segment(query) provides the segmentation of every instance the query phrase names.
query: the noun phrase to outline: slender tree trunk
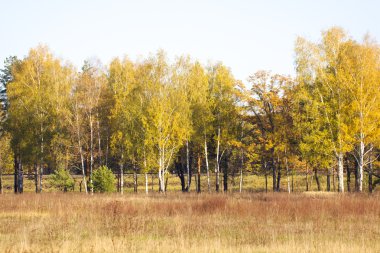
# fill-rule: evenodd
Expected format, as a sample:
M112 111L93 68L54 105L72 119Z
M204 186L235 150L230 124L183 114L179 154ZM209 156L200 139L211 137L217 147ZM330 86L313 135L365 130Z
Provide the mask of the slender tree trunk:
M330 192L331 190L331 181L330 177L331 173L330 172L330 168L327 172L327 191Z
M333 191L336 192L336 175L335 168L332 168L332 179L333 187Z
M201 175L201 157L200 153L198 153L198 157L197 166L198 164L197 168L198 166L197 173L197 192L200 193L201 191L201 179L200 181Z
M373 169L372 154L372 150L373 148L371 143L370 148L371 150L369 152L369 156L368 160L369 158L368 171L368 187L369 193L372 193L373 191Z
M108 163L109 147L109 130L107 129L106 143L106 147L105 160L105 164L108 168Z
M208 192L211 192L210 178L209 167L208 159L207 144L207 138L205 134L205 143L204 147L206 167L207 178Z
M226 163L224 167L223 178L223 191L226 192L228 191L228 173L229 159L227 155L226 157Z
M308 166L306 162L306 191L309 191L309 185L308 176L309 172L308 171Z
M240 175L239 188L239 192L242 193L243 183L243 172L241 167L240 169Z
M358 164L358 178L359 180L358 191L361 192L363 191L363 180L364 162L364 155L365 147L363 139L364 137L362 133L361 134L361 140L359 144Z
M349 161L350 160L346 159L346 164L347 180L347 191L350 192L351 192L351 170L349 165Z
M273 185L273 191L274 193L277 189L277 183L276 179L277 175L276 166L274 155L274 150L272 147L271 151L272 157L272 173L273 183L272 181Z
M216 163L215 167L216 166L215 170L216 176L216 192L219 192L219 181L220 165L219 159L220 143L220 127L218 127L217 145L216 156Z
M41 122L40 128L41 138L40 153L41 151L40 162L40 179L39 184L40 182L39 191L41 194L42 190L42 185L44 162L43 158L44 156L44 143L43 126Z
M2 173L3 175L3 170L4 169L0 168L0 194L3 194L3 180Z
M164 170L164 166L163 162L164 162L163 156L163 152L160 148L159 153L159 178L160 192L165 193L165 185Z
M18 164L19 162L18 157L18 156L15 152L14 157L14 193L18 193L18 166L19 168Z
M117 192L120 193L120 182L121 174L119 169L119 172L117 174Z
M120 194L123 195L124 191L124 175L123 160L124 156L123 158L123 152L122 150L120 165L119 163L120 175Z
M355 166L355 171L354 175L355 181L355 191L358 192L359 190L359 166L357 161L356 158L354 162Z
M136 169L135 167L134 174L134 193L137 193L138 189L137 180L137 176Z
M315 178L317 185L317 190L320 191L321 191L321 189L320 180L319 180L317 168L315 168L314 171Z
M189 143L187 139L186 142L186 161L187 177L187 192L190 192L190 185L191 179L190 170L189 153Z
M165 194L167 190L168 180L169 177L166 177L165 180L164 188L165 190Z
M93 146L93 124L92 115L90 112L89 116L90 130L90 181L91 189L90 187L91 193L92 195L94 191L93 186L93 165L94 161Z
M278 166L277 179L276 191L279 192L280 192L280 188L281 174L281 170L280 163L278 163Z
M338 155L338 190L340 193L344 193L344 184L343 169L343 153L340 152Z
M240 193L242 193L243 181L243 173L244 161L244 157L243 150L242 148L240 152L241 152L240 156L241 154L241 159L240 174L239 190Z
M286 174L287 178L287 188L289 194L291 191L290 185L289 174L289 169L287 157L285 157Z
M35 181L35 192L38 193L39 191L39 181L38 177L39 179L38 171L39 169L37 163L35 163L34 165L35 179L34 177Z
M85 170L84 162L84 158L81 141L81 137L79 121L79 115L77 102L75 106L76 114L76 122L77 130L78 144L81 161L81 165L83 180L83 184L85 191L86 195L88 193L86 177Z
M22 162L21 157L20 155L18 166L18 193L23 193L23 173Z
M264 164L265 172L265 191L267 194L268 190L268 177L267 168L266 164Z
M148 193L148 175L149 174L145 173L145 191L147 195Z
M102 162L102 155L101 142L101 138L99 116L99 112L97 112L97 129L98 145L98 153L99 165L100 167L103 163Z

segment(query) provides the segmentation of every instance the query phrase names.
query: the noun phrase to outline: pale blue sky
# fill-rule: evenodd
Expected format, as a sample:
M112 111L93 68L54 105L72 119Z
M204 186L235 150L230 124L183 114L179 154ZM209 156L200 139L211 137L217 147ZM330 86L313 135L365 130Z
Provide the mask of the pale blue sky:
M257 70L264 69L283 74L294 74L294 57L293 48L295 39L298 35L315 40L319 38L320 31L335 25L343 27L356 39L360 40L367 31L375 38L380 39L380 1L372 0L314 0L265 1L231 0L155 0L126 1L76 0L0 0L0 68L5 58L10 55L25 56L30 48L42 43L48 45L55 55L71 62L79 68L86 58L98 57L104 64L108 64L113 57L127 55L133 60L140 56L145 56L161 48L168 52L169 57L184 54L188 54L203 63L220 61L230 67L236 78L244 80Z

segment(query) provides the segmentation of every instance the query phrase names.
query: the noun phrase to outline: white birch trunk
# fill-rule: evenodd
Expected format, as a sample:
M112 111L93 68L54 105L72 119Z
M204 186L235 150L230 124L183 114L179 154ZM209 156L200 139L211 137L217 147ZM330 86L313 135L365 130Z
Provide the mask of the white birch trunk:
M342 193L344 193L344 181L343 164L343 154L341 151L338 155L337 160L338 158L338 191Z
M83 184L85 191L86 195L88 193L87 189L87 185L85 172L84 163L84 159L82 147L81 142L81 138L79 122L78 108L76 103L76 118L77 132L78 142L79 150L81 161L82 172L83 180Z
M359 146L358 166L358 176L359 180L358 191L361 192L362 192L363 188L363 180L364 162L364 157L365 145L362 137Z

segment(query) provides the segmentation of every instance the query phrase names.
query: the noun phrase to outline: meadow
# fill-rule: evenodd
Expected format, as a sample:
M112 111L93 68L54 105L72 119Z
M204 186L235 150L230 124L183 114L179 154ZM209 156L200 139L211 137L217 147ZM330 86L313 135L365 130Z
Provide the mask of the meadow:
M310 192L289 194L285 193L224 193L217 194L168 192L167 194L151 193L147 195L143 193L135 194L101 194L87 195L79 193L6 194L0 195L0 252L380 252L380 195L323 193Z

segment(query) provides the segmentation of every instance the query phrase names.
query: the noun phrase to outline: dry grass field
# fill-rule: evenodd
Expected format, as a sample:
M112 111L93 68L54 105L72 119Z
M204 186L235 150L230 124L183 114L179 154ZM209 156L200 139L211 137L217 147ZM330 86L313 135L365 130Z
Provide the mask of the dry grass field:
M48 193L38 194L27 193L20 195L6 194L0 195L0 252L380 252L380 194L370 196L365 194L358 195L350 194L340 195L333 193L285 194L287 193L198 194L169 193L165 195L161 194L126 194L122 196L117 194L106 195L96 194L92 196L76 193Z

